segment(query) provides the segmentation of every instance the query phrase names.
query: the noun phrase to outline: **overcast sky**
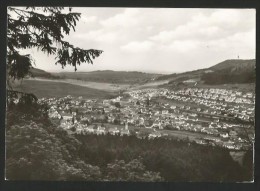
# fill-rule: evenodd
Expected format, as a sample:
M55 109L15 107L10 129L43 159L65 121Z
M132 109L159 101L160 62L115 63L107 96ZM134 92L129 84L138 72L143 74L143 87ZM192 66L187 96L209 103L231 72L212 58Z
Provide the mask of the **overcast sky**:
M131 71L139 71L159 73L170 73L187 71L209 67L227 59L237 59L239 54L240 59L255 59L255 9L197 9L149 8L74 8L73 11L82 13L81 18L76 27L76 31L67 36L66 40L78 47L87 49L91 48L104 50L104 52L101 56L95 59L93 65L87 64L83 64L78 67L78 71L108 70ZM47 71L74 71L73 66L68 66L63 70L57 65L56 67L54 56L48 56L35 50L31 51L36 63L36 67Z

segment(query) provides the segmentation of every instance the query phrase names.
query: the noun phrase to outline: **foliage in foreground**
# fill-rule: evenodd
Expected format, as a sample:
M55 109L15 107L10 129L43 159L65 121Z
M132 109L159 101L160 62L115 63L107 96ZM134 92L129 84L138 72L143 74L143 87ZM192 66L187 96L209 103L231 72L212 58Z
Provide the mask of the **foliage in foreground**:
M62 129L58 128L54 125L46 118L44 118L36 112L28 112L26 113L22 107L14 106L8 108L7 115L6 138L6 178L9 180L73 180L96 181L100 180L111 181L158 181L162 180L159 173L148 171L144 165L141 158L136 159L126 162L123 160L114 160L101 168L98 166L87 163L79 157L79 153L82 143L72 135L70 135Z
M89 181L93 180L112 181L218 181L243 181L252 179L252 153L248 151L242 167L232 160L227 149L216 148L203 146L180 141L173 141L162 139L146 140L148 139L139 139L133 136L126 137L107 135L102 136L92 135L71 135L50 122L48 118L44 118L40 113L35 111L31 112L15 105L9 108L7 112L6 143L6 178L10 180L82 180Z
M227 182L251 180L252 178L252 152L248 151L248 155L244 160L244 165L240 167L237 162L233 161L227 149L205 146L182 141L168 140L160 138L152 140L144 139L139 139L134 136L125 137L108 135L101 136L93 135L76 135L77 139L82 142L79 152L79 157L87 163L91 161L93 165L99 165L101 168L111 161L118 160L123 160L127 162L140 157L143 159L143 163L149 171L159 172L162 177L167 181L206 181Z

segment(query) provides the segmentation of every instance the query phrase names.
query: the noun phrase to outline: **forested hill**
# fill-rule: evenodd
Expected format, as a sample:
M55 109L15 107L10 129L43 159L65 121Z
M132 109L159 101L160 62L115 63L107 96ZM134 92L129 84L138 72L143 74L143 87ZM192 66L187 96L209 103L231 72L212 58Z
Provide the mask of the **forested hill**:
M69 79L73 79L86 81L95 82L117 83L124 83L129 84L140 83L144 83L152 80L161 75L159 74L153 74L134 71L121 71L103 70L88 72L70 72L50 73L46 72L42 70L36 69L31 70L31 71L34 77L40 77L54 79L52 78Z
M159 74L152 74L140 72L132 71L120 71L104 70L102 71L98 70L100 71L84 72L64 72L56 74L62 78L70 79L74 79L86 81L98 82L117 83L125 83L129 84L136 83L144 83L153 79L154 78L159 76Z
M202 80L207 84L218 84L239 83L254 83L256 79L255 78L255 67L256 63L255 59L253 60L227 60L209 68L213 72L205 73L201 76L201 80Z
M232 59L230 60L226 60L213 66L208 68L191 71L182 73L166 75L159 76L156 80L168 80L170 84L171 83L187 81L188 80L192 80L196 81L200 83L209 84L218 84L241 83L254 83L255 81L255 72L256 60L254 59L247 60L237 59Z
M239 70L244 70L242 71L249 70L253 70L255 69L256 61L255 59L248 60L236 59L230 59L232 60L227 60L213 66L208 69L210 69L214 71L228 70L232 73L237 72L239 72Z
M61 77L52 74L43 70L36 68L32 68L29 70L29 74L30 73L32 77L37 77L51 79L58 79Z

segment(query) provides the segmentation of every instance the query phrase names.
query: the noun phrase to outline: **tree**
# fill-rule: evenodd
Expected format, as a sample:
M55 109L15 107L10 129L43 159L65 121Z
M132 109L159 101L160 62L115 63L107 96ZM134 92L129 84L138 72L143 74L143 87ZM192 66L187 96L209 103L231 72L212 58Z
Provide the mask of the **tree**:
M120 108L121 106L120 102L115 102L115 107Z
M107 171L106 169L107 174L105 178L106 180L113 181L146 181L144 182L152 181L150 182L157 181L162 181L163 179L158 172L154 172L146 170L146 169L141 160L142 159L134 159L127 163L123 160L116 160L112 163L107 164Z
M28 54L22 54L20 50L25 49L35 48L49 55L56 55L56 64L60 64L63 69L67 65L72 65L77 71L77 65L87 62L93 64L92 60L99 56L104 51L91 49L87 50L77 47L64 40L64 35L69 35L72 28L75 32L75 27L80 17L80 13L71 12L71 8L66 9L62 7L44 7L40 8L30 7L23 8L17 7L8 7L7 50L7 84L9 89L11 89L10 80L23 79L25 76L30 75L30 69L32 68L33 58Z
M116 117L114 120L115 125L116 124L120 124L120 120L121 122L120 117Z
M148 107L150 105L150 101L148 97L147 98L146 103Z
M22 115L21 112L15 113L18 119L12 123L7 123L6 138L6 178L10 180L85 180L99 180L100 172L99 167L84 162L78 158L78 151L81 144L74 136L70 135L64 130L53 126L50 121L45 124L39 121L35 121L35 116L31 116L30 118L22 119ZM9 118L11 113L7 113Z

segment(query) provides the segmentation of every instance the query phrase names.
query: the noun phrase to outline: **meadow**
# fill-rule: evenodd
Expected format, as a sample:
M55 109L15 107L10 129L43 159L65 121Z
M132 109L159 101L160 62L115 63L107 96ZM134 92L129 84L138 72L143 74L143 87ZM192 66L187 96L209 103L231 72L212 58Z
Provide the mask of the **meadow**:
M23 91L21 92L31 93L35 94L38 98L47 97L63 97L69 95L76 97L82 96L83 98L90 99L107 99L115 97L118 94L115 92L107 91L103 90L86 87L67 83L55 81L49 81L29 80L25 80L21 83L17 83L13 85L13 89L17 91Z

